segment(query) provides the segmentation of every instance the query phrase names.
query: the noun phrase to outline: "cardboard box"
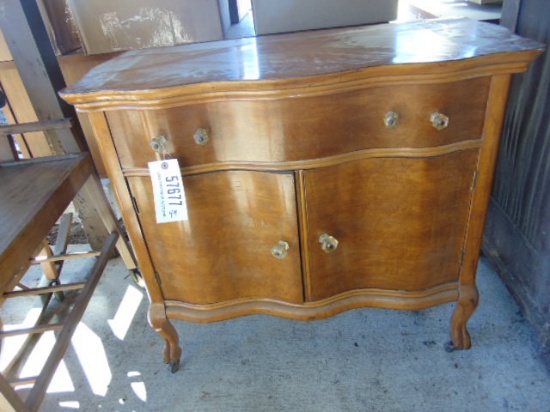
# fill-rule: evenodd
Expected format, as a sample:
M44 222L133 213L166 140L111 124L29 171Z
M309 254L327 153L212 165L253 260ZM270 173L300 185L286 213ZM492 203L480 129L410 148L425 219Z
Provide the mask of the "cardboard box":
M62 55L72 52L81 48L80 38L70 9L67 0L38 0L38 5L54 50L57 55Z
M480 5L492 4L501 3L504 1L502 0L467 0L468 2Z
M51 43L55 53L61 55L72 52L81 48L79 35L66 0L38 0L37 3ZM0 61L11 61L13 59L2 33L0 31Z
M69 0L69 4L77 26L85 53L93 54L134 49L174 45L184 43L202 42L222 39L230 23L227 0L116 0Z
M272 0L252 0L252 8L255 28L257 35L272 33L290 32L295 31L346 26L386 22L397 19L397 6L398 0Z

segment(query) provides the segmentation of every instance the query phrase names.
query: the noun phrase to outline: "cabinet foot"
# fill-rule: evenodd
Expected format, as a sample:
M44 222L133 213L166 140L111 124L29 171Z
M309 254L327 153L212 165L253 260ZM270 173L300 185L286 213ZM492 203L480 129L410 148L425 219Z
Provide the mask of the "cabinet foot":
M451 342L445 345L446 352L451 352L455 350L463 350L471 348L471 340L470 335L467 329L467 323L477 307L479 300L479 294L475 285L460 285L459 298L457 306L453 314L451 322Z
M149 314L151 324L157 333L159 333L165 340L165 345L163 355L163 359L164 363L169 364L172 373L176 372L179 368L182 354L182 349L179 345L179 338L176 330L167 318L164 304L151 304Z
M170 322L166 321L165 328L161 330L157 330L165 339L165 346L163 355L163 359L164 363L169 364L172 373L176 372L179 368L182 354L182 349L179 345L179 341L177 333ZM170 332L167 331L169 328L173 330L173 336L166 337Z

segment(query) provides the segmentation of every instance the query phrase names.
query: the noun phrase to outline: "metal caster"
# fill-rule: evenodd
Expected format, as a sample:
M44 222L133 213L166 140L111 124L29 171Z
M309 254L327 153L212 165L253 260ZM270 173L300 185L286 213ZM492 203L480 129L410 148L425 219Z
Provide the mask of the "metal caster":
M179 369L180 365L180 361L175 362L170 364L170 369L171 373L176 373Z

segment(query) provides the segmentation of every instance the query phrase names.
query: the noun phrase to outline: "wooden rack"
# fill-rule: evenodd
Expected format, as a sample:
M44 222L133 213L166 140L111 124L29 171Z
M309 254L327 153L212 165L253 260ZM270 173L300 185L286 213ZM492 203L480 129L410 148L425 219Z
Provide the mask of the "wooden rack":
M59 120L0 127L0 183L0 266L0 306L7 299L13 299L25 296L41 296L43 307L34 327L0 332L0 339L23 334L28 336L14 358L0 376L0 411L36 411L69 344L71 337L87 306L103 271L116 246L129 269L136 269L134 258L120 232L120 228L104 194L90 155L86 152L22 160L18 159L13 134L48 129L71 128L70 119ZM80 254L67 254L67 244L72 218L64 213L77 194L97 213L103 222L108 236L101 250ZM39 375L31 378L19 379L18 374L38 340L38 335L54 330L57 335L55 344ZM63 262L71 258L95 258L95 263L88 273L85 281L65 284L62 275ZM45 272L45 283L34 285L23 284L24 275L33 264L40 264ZM52 249L46 244L44 256L36 258L45 245L44 240L58 220L59 226L57 240ZM60 321L52 322L48 312L55 303L62 306L65 314ZM24 396L16 388L23 385L31 385L32 389ZM63 299L70 290L72 299Z

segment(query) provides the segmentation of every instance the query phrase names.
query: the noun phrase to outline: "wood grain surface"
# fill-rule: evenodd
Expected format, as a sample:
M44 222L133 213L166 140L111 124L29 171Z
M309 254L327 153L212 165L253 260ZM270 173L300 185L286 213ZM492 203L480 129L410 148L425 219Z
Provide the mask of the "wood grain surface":
M411 85L396 87L372 87L349 92L311 97L296 97L280 100L223 101L163 110L128 110L107 113L118 155L123 168L147 168L147 163L157 158L149 143L160 134L167 138L166 156L177 158L183 167L225 163L235 161L254 163L296 161L329 157L366 149L435 147L481 137L490 77L431 85ZM436 130L429 119L435 111L449 116L449 126L443 130ZM210 139L206 145L198 145L193 138L195 131L200 128L208 130ZM391 110L399 115L399 124L391 128L384 125L384 117Z
M198 304L213 303L240 298L268 298L297 303L303 301L303 296L293 174L246 172L234 171L208 174L184 178L189 219L182 222L156 224L150 178L129 178L128 182L138 205L140 221L152 260L159 277L165 299L176 299ZM290 248L286 259L278 259L272 256L271 249L281 240L289 242Z

